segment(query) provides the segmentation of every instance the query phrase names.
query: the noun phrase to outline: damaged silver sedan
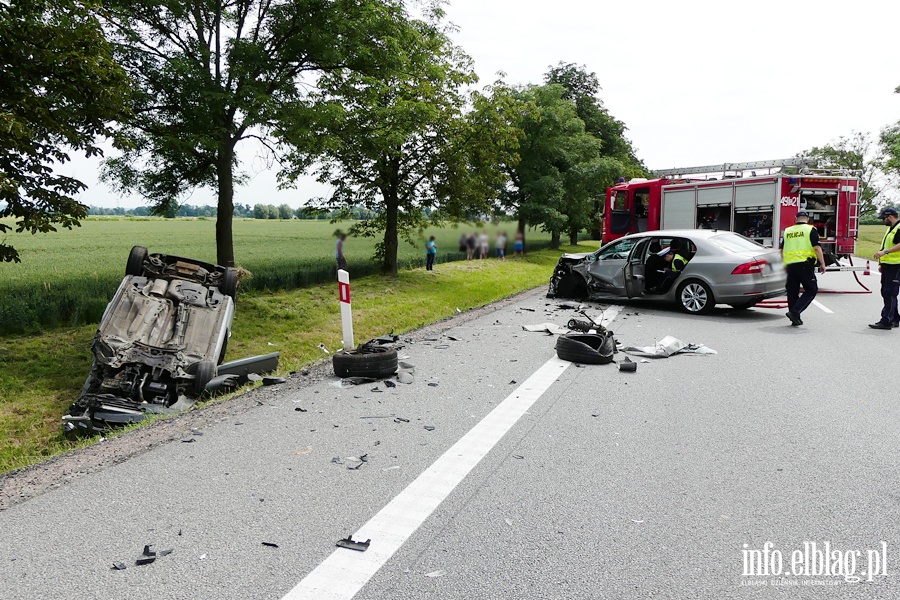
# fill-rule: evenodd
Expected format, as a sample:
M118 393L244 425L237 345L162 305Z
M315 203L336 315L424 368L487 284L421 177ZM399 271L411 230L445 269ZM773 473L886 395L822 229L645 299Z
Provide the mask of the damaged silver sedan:
M90 372L80 394L63 418L64 433L105 431L110 425L140 421L148 413L166 413L184 410L192 406L218 374L218 365L223 361L231 328L238 277L236 269L180 257L148 253L146 248L135 246L128 257L125 277L106 309L92 343L93 358Z
M548 297L607 299L641 298L675 303L684 311L691 314L707 314L718 304L727 304L737 309L748 309L764 299L784 295L786 278L779 250L765 247L736 233L712 230L661 230L629 235L613 241L593 253L564 254L555 267L548 290Z

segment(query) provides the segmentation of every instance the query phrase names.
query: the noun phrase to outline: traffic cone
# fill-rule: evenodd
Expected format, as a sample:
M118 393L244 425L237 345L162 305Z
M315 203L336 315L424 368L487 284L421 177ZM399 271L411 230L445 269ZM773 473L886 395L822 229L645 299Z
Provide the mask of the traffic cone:
M863 275L867 276L871 275L870 270L870 261L867 260L864 272L863 271Z

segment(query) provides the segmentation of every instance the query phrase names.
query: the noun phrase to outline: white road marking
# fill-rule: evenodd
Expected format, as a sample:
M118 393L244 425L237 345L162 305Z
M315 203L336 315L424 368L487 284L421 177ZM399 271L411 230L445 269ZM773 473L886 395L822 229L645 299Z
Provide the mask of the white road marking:
M554 356L542 366L448 450L352 536L355 541L372 541L365 553L343 548L336 550L292 589L282 600L349 600L365 585L440 504L558 378L571 363ZM603 324L607 324L614 319L621 307L610 307L603 314Z
M826 313L831 314L833 314L833 311L828 308L820 303L818 300L813 300L812 303Z

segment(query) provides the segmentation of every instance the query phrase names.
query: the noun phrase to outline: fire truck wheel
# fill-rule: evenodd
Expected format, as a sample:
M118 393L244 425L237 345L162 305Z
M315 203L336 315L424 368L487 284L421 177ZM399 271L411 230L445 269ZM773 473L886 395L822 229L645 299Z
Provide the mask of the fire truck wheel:
M584 279L580 276L573 273L569 273L560 280L557 286L556 296L559 297L580 299L587 295L587 287Z
M701 281L693 279L681 283L677 291L677 299L682 310L690 314L707 314L712 311L715 301L712 293L709 287Z

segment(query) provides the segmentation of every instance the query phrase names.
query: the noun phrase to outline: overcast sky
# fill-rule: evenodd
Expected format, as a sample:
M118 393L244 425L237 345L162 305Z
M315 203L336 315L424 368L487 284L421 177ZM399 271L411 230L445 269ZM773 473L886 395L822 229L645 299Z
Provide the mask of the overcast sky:
M611 114L627 125L627 134L647 168L658 169L785 158L858 131L875 133L900 119L900 95L893 92L900 83L900 54L896 31L900 18L900 5L890 1L820 2L789 0L740 3L695 0L599 2L595 0L452 0L446 8L449 20L460 29L452 37L472 58L483 86L495 81L502 70L506 82L515 85L540 84L549 67L561 62L580 64L599 77L602 101ZM257 172L250 184L236 191L235 202L296 205L328 191L311 180L299 190L276 192L273 173L256 164L251 170ZM79 199L84 203L105 206L136 206L143 203L138 197L119 198L96 180L93 165L78 160L70 171L91 186ZM202 190L183 202L194 204L215 204L213 194ZM239 147L241 159L251 161L255 150Z

